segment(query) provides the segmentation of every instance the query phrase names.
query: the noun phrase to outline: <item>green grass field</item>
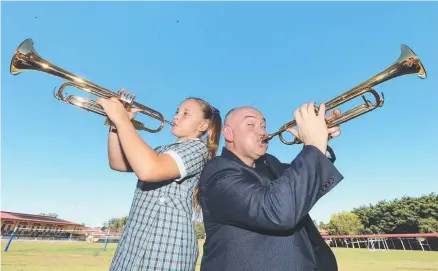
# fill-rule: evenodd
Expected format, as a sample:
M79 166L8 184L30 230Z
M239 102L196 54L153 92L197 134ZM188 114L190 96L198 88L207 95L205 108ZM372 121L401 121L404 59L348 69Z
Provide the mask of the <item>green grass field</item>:
M89 271L108 270L113 255L117 244L108 244L107 251L103 251L104 244L95 244L79 242L42 242L32 241L22 242L14 240L9 248L8 252L3 252L6 242L2 242L2 255L1 271ZM438 252L408 251L369 251L365 249L352 249L338 248L333 250L337 258L340 271L412 271L417 270L438 271Z

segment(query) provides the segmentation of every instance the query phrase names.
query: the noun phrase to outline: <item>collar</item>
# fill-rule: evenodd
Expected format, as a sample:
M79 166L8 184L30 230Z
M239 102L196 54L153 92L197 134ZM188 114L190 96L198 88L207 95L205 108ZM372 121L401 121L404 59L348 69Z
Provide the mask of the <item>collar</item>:
M184 139L180 140L178 138L176 142L179 143L183 142L187 140L202 140L199 138L185 138L187 139Z
M225 158L230 159L230 160L238 162L246 166L247 166L243 161L232 152L225 147L222 148L221 156ZM264 155L255 161L256 164L262 163L266 163L266 154Z

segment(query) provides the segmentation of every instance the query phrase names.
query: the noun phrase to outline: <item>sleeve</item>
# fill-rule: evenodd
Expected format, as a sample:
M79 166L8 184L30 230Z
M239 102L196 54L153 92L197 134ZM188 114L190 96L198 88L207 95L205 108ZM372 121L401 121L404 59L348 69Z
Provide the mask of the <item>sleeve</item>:
M188 176L191 176L199 173L202 169L206 162L208 155L208 150L204 142L200 140L187 140L173 145L166 151L162 154L167 154L171 156L175 161L179 169L181 177L176 180L182 180Z
M326 149L325 155L329 160L330 162L334 163L336 160L336 156L333 150L330 146L327 146L327 151ZM281 163L285 166L287 166L290 164L285 163ZM277 159L276 159L277 161L279 160Z
M328 159L333 163L336 161L336 157L335 154L333 150L330 146L327 146L327 149L325 154Z
M287 231L293 229L309 212L319 199L339 183L344 178L325 155L314 146L306 146L278 179L271 182L269 186L262 185L255 175L250 174L231 162L218 159L213 160L204 168L200 182L202 208L209 218L220 223L232 225L258 231Z

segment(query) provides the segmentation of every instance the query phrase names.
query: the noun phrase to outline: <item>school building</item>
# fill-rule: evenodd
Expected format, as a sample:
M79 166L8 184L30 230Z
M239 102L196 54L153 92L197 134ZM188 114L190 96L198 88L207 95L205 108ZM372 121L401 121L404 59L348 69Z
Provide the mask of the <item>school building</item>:
M1 211L1 238L8 238L16 228L15 236L19 239L38 239L59 240L63 239L78 240L85 240L87 236L87 227L83 225L73 222L50 216L20 213L5 211Z

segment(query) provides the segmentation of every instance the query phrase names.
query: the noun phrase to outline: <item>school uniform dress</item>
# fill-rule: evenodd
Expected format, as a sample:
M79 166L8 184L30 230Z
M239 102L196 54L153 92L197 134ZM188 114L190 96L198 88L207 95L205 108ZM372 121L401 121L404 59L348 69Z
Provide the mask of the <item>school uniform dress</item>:
M161 270L175 270L182 271L195 269L198 253L198 245L193 223L193 209L192 205L194 189L198 182L201 171L207 160L208 150L205 142L198 139L188 139L183 141L161 146L154 150L159 154L168 154L174 158L181 173L181 178L160 182L145 182L138 180L127 222L111 264L110 271Z

